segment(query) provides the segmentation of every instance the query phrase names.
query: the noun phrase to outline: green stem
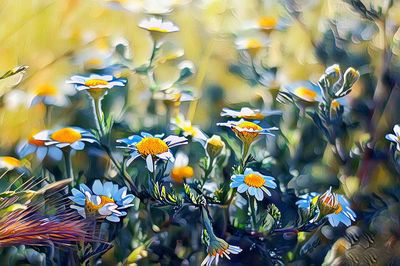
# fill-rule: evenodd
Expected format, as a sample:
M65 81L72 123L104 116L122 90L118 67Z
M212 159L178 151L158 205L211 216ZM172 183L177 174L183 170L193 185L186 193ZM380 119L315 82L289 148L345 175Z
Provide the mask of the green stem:
M213 229L212 224L210 220L208 212L206 208L207 207L201 207L201 211L203 222L203 224L210 238L215 238L215 235Z
M252 145L246 142L243 142L242 152L241 167L241 173L243 173L246 166L246 162L248 158L249 155L250 145Z
M103 114L101 108L101 98L92 98L92 104L95 117L95 121L97 129L101 137L105 135L103 124Z
M255 202L249 194L250 193L247 193L248 201L250 209L251 218L252 222L252 226L255 231L257 231L256 213L255 206Z
M71 154L71 150L69 149L65 150L64 151L64 155L65 167L66 175L68 179L71 178L72 180L72 187L74 184L74 177L72 165Z

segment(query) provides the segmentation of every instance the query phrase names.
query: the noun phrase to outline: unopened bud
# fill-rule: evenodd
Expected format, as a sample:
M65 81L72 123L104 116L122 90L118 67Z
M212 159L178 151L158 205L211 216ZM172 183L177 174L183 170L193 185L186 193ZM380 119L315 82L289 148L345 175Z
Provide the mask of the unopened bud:
M210 158L214 158L218 157L221 153L225 146L225 143L222 141L220 136L214 135L206 141L206 151L208 155Z

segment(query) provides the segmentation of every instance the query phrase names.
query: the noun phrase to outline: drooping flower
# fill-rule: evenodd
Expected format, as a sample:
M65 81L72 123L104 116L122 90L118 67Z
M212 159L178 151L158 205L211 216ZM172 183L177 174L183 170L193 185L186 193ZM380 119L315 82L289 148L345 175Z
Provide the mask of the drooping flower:
M399 151L400 153L400 125L395 125L393 129L394 133L395 134L388 134L384 137L388 140L396 144L397 151Z
M185 120L185 119L182 114L179 114L179 115L171 119L171 125L172 129L177 129L181 130L183 135L186 137L192 137L194 141L198 141L203 144L207 140L207 136L205 134L200 128L199 126L193 125L192 124L190 120Z
M126 146L118 148L126 148L130 150L130 157L126 164L128 165L135 159L140 156L146 160L147 167L150 172L154 172L154 164L158 159L171 161L172 162L174 161L174 157L170 150L170 148L188 143L186 138L177 136L171 135L163 139L164 134L152 135L143 131L140 135L133 135L127 138L123 139L118 139L117 142L125 144Z
M231 176L231 181L230 188L237 188L238 193L243 193L247 191L251 196L255 196L257 200L262 201L264 197L265 192L268 196L272 196L268 188L275 189L276 187L275 178L271 176L267 176L260 174L260 173L249 168L245 168L244 174L236 175Z
M327 217L331 225L335 227L342 223L347 226L350 226L352 221L355 221L356 215L354 211L350 208L350 204L347 200L343 195L337 194L331 191L331 188L323 194L321 194L314 192L301 196L301 200L297 201L296 204L301 208L310 210L312 206L317 206L317 215L310 221L313 222L322 219L323 217Z
M66 96L59 91L58 88L50 84L43 84L36 89L34 93L34 97L31 102L31 106L33 106L37 104L42 103L46 105L61 106L59 107L65 106L69 104L69 101Z
M201 264L203 266L205 265L208 266L212 265L215 260L215 265L218 265L220 257L221 258L225 258L230 259L230 255L233 254L237 254L241 252L242 250L240 247L231 245L229 244L224 240L217 237L212 237L209 244L207 248L207 255L206 257Z
M172 179L173 180L178 183L182 183L184 179L192 178L194 174L194 171L192 167L188 165L189 161L189 159L187 155L181 152L178 152L175 159L174 165L172 169L170 174Z
M73 188L71 192L74 195L69 197L75 204L71 205L70 207L77 210L82 217L86 218L87 214L92 214L99 215L106 218L108 221L115 222L119 222L121 217L125 216L127 214L124 210L134 205L132 203L135 197L131 194L127 194L127 187L118 188L118 185L108 182L103 183L99 180L95 180L92 187L92 190L84 184L80 184L80 190Z
M205 147L207 154L211 159L216 158L219 156L225 147L225 143L222 140L220 136L214 135L211 138L207 139Z
M243 107L238 111L227 108L223 108L221 114L221 116L228 116L234 118L241 118L249 120L261 120L265 118L266 116L281 113L281 111L267 111L269 112L263 111L265 112L258 110L260 109L252 109L247 107Z
M66 127L57 130L51 131L46 130L39 133L35 135L35 140L44 141L46 146L50 146L53 145L57 147L63 149L61 148L69 147L75 150L83 150L85 146L85 142L92 143L97 142L93 134L86 130L78 127Z
M35 153L39 161L41 161L47 156L55 160L61 160L62 158L62 151L57 147L52 145L48 146L45 144L46 140L41 140L36 138L37 135L48 135L48 131L43 131L36 134L30 136L27 141L23 142L20 146L18 150L18 155L22 158L23 158L30 154Z
M277 128L276 127L268 128L263 128L256 123L254 122L246 121L242 119L243 120L237 121L230 121L223 123L217 123L218 126L223 126L231 128L231 129L242 142L246 144L250 144L254 142L260 134L261 135L269 135L273 136L275 135L271 133L271 130L277 130Z
M126 80L122 79L118 79L110 75L102 75L92 74L88 77L75 75L71 77L67 82L67 83L75 85L78 91L87 91L93 98L97 99L102 98L106 93L107 95L108 90L114 87L121 87L125 86Z

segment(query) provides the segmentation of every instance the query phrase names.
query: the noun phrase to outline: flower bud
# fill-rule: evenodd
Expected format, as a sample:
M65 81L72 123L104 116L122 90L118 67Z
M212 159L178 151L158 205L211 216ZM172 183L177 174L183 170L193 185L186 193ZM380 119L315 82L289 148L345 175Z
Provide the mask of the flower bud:
M325 77L329 82L329 83L331 86L339 80L341 76L341 72L340 68L338 64L335 64L329 67L325 70Z
M350 89L359 78L360 76L359 72L355 69L351 67L347 69L344 75L344 84L345 88Z
M218 157L221 153L225 146L225 143L222 141L220 136L214 135L206 141L206 147L205 145L206 151L207 153L210 158L214 158Z
M330 215L328 214L336 213L340 212L341 208L340 203L339 203L337 194L331 192L331 187L330 189L320 196L319 195L318 201L317 203L320 211L320 215L323 216Z

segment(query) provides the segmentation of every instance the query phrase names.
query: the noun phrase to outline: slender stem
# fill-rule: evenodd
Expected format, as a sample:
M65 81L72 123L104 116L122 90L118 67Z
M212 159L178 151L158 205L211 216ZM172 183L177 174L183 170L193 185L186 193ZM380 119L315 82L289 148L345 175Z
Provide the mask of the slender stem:
M243 142L242 150L241 167L241 172L245 172L244 171L246 164L247 158L248 160L250 145L252 144L245 142Z
M67 178L72 178L72 185L74 185L74 177L72 165L71 154L71 150L69 149L65 150L64 149L64 153L65 169Z
M256 216L255 203L253 198L252 200L252 197L248 194L250 193L247 193L248 201L250 209L250 213L252 222L252 226L255 231L257 231L257 227Z
M97 129L101 137L105 135L103 124L103 114L101 108L101 98L92 98L92 104L95 117L95 121Z
M201 211L203 222L203 224L210 238L215 238L215 236L212 225L211 221L209 217L208 211L207 211L206 207L201 207Z

